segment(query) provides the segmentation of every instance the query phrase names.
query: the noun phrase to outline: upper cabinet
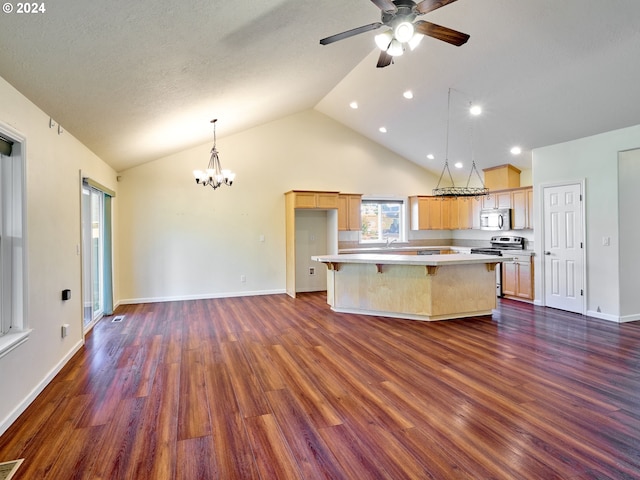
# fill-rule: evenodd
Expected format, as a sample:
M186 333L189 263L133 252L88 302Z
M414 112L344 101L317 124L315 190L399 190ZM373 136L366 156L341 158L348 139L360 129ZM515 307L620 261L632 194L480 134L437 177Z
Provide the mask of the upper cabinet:
M489 196L484 196L479 199L474 197L455 197L415 196L409 197L410 202L411 230L451 230L480 229L480 209L510 208L512 213L512 230L533 229L533 187L523 187L521 188L490 192Z
M474 198L439 197L436 196L413 196L408 198L410 199L411 230L453 230L479 228L479 224L481 201Z
M338 204L339 192L309 191L293 190L287 193L293 198L293 208L312 209L338 209Z
M510 164L507 164L483 169L484 175L484 184L490 191L511 189L520 187L520 175L521 171L517 168Z
M357 231L361 230L361 216L360 216L361 200L362 194L340 194L338 197L338 231Z

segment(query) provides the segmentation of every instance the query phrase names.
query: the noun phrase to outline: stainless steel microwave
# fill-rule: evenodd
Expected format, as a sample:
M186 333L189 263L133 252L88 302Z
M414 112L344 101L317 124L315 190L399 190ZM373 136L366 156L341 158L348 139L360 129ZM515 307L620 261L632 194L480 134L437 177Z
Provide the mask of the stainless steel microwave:
M511 209L505 208L500 209L483 209L480 213L480 230L511 230Z

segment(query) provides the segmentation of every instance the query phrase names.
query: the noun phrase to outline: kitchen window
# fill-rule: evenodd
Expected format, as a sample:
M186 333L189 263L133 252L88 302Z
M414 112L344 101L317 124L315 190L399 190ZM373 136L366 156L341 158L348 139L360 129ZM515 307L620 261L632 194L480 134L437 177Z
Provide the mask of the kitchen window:
M406 206L406 201L402 199L376 198L363 198L361 205L361 220L360 243L381 243L402 242L406 240L405 216Z

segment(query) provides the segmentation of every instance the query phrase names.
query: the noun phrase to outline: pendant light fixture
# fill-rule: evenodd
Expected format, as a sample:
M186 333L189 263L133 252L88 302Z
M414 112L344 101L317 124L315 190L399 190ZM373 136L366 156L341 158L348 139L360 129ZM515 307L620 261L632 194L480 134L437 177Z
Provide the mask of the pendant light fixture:
M205 172L198 170L194 170L193 173L197 184L205 186L211 186L214 190L224 184L225 185L231 186L235 178L236 174L226 169L222 169L221 166L218 153L216 146L216 119L210 121L214 126L214 141L208 166Z
M437 186L432 192L434 196L451 197L477 197L484 196L489 194L489 189L484 186L484 183L475 164L473 142L473 127L470 128L471 144L471 157L472 163L467 182L465 187L457 187L454 182L448 165L449 149L450 119L451 113L451 88L449 88L448 93L447 115L446 136L446 149L445 162ZM471 187L469 186L474 171L480 181L481 187ZM439 187L445 172L447 173L451 184L451 187ZM470 109L476 107L470 101Z

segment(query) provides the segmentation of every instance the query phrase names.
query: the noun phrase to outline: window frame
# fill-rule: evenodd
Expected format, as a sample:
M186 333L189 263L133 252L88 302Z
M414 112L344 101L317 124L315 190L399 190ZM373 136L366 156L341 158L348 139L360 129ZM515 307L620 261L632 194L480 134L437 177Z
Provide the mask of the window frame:
M369 204L399 204L400 206L398 221L399 219L398 234L397 239L391 240L395 243L406 243L408 236L407 211L408 201L407 197L372 195L368 196L363 196L361 200L361 209L360 211L361 225L363 216L363 207ZM359 232L358 239L359 244L368 245L387 244L389 239L380 233L376 239L363 239L362 227Z
M31 331L27 327L28 309L27 252L27 202L26 185L27 173L26 150L26 137L4 124L0 123L0 134L13 142L13 148L10 156L1 155L0 192L0 341L0 358L4 356L27 340ZM11 240L7 243L7 230L11 230Z

